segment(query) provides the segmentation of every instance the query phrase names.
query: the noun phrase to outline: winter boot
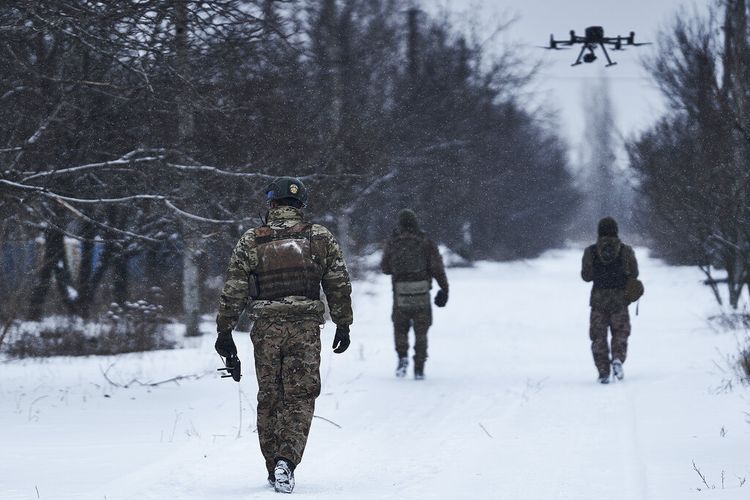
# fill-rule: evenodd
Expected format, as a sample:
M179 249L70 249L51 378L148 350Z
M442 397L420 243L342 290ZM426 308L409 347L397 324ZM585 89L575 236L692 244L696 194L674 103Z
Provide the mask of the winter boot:
M268 473L268 479L267 477L268 482L271 487L275 487L275 475L273 471L272 471Z
M601 376L598 378L598 382L601 384L609 384L610 381L609 376L605 375L606 376Z
M400 378L401 378L405 377L408 365L408 358L406 357L400 357L398 361L398 363L396 371L396 376Z
M416 363L415 361L414 376L415 380L423 380L424 378L424 363Z
M623 366L622 362L618 359L614 359L612 363L612 368L613 374L617 380L623 380L624 376Z
M279 459L276 464L274 471L274 488L276 492L287 493L292 493L295 484L293 471L293 467L286 459Z

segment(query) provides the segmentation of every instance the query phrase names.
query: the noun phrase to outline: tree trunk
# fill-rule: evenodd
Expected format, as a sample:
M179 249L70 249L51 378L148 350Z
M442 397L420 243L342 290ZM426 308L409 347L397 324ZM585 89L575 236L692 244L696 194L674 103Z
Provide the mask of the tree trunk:
M48 243L51 230L48 228L45 232L43 254L40 267L34 284L30 292L27 316L28 320L37 321L41 320L43 314L45 301L51 284L52 275L55 263L59 261L59 249L50 247Z
M350 236L351 232L350 228L351 226L351 214L347 211L343 211L337 218L337 225L338 241L345 259L351 261L352 259L352 250L353 244Z
M128 300L128 286L129 282L128 277L128 257L123 250L118 252L113 261L113 271L112 275L113 281L112 285L114 303L123 304Z
M199 270L196 261L196 256L193 249L187 247L183 249L183 298L184 320L186 327L186 336L196 336L200 335L199 327L200 305L199 274Z
M178 146L184 150L188 147L194 132L194 118L190 106L188 92L185 82L189 76L189 49L188 30L189 24L187 0L180 0L175 4L176 46L176 54L177 70L181 79L177 97L177 110ZM185 224L183 255L183 299L184 321L186 328L186 336L200 336L199 325L200 303L200 287L198 267L196 257L200 247L200 239L193 236L189 227Z
M88 318L90 313L96 286L93 282L92 277L95 247L93 240L96 234L94 226L85 221L81 234L86 240L81 242L81 255L78 274L77 287L78 295L76 299L74 309L75 313L82 318Z

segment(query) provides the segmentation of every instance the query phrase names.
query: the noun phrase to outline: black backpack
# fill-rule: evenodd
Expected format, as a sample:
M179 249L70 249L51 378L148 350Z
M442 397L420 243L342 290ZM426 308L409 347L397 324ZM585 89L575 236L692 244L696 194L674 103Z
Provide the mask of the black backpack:
M426 275L428 271L427 252L427 246L424 238L419 235L407 233L402 233L391 241L391 261L390 263L393 276L397 279L402 276Z

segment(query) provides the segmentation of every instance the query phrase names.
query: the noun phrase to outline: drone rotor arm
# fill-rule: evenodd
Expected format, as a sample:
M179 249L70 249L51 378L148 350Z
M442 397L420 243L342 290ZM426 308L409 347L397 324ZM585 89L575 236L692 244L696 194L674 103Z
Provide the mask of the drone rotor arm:
M609 37L603 40L602 45L611 45L610 49L618 51L624 51L623 42L627 40L620 37L613 38Z

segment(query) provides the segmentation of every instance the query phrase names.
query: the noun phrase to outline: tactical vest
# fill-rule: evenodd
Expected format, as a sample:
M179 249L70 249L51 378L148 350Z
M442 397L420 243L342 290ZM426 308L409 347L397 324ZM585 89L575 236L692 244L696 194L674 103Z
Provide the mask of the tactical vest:
M320 297L320 284L322 277L322 268L313 258L311 241L312 237L311 232L312 224L300 223L290 228L276 229L266 226L256 229L255 240L258 263L255 272L258 284L258 300L274 300L289 296L302 296L317 301Z
M613 261L606 263L601 259L596 245L590 246L593 259L593 270L594 274L593 281L593 289L624 289L626 285L627 279L625 272L625 265L624 252L621 246L617 256Z
M429 278L427 247L426 241L421 235L409 233L401 233L391 241L391 260L390 265L394 281L406 281L423 280Z

